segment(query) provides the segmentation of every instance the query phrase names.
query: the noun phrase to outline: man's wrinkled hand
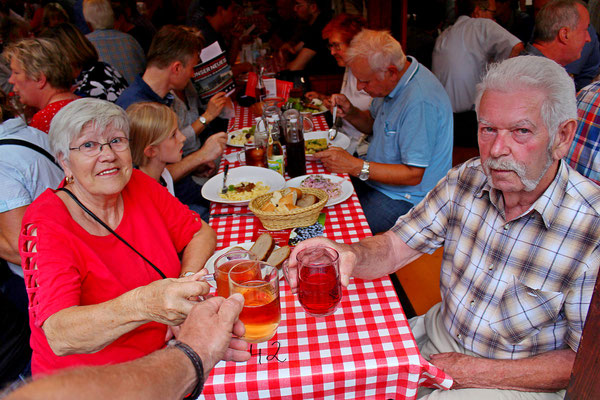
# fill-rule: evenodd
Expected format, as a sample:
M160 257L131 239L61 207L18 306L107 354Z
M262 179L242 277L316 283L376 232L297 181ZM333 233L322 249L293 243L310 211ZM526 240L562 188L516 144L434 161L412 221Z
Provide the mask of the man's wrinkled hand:
M330 147L329 149L315 153L314 157L320 160L328 171L336 173L347 173L354 176L357 176L361 169L363 164L363 161L351 155L344 149L337 147Z

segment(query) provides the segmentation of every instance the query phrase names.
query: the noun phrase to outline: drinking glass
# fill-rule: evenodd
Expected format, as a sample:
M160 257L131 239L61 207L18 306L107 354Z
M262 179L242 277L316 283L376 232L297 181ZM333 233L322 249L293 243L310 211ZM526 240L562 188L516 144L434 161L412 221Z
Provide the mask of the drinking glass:
M267 168L267 154L266 147L257 143L253 142L247 142L244 146L245 163L249 166L254 166ZM242 154L239 152L238 156Z
M233 273L250 278L251 279L258 276L259 272L257 264L256 265L257 259L256 255L249 251L245 250L238 250L234 251L228 252L216 258L214 265L215 269L214 276L217 286L217 295L227 298L230 294L229 287L229 275L232 268L236 266L240 267Z
M242 265L237 265L232 268L229 274L229 289L231 294L240 293L244 296L245 302L239 318L244 324L246 330L242 339L251 343L258 343L267 341L273 337L280 322L281 314L279 290L279 276L277 268L266 263L258 261L256 270L260 272L251 276L246 273L247 269Z
M303 132L312 132L314 128L313 116L313 112L302 112L301 114L302 118L302 122Z
M342 298L342 291L339 270L339 254L335 249L327 247L314 247L305 249L299 252L296 257L298 262L297 266L298 296L298 300L306 312L310 315L317 317L322 317L333 314L336 310Z

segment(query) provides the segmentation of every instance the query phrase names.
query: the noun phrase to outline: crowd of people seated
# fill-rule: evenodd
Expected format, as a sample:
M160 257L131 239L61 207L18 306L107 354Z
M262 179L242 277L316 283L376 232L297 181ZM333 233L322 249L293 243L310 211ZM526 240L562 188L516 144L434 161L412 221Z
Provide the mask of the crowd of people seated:
M196 353L207 374L219 359L246 361L249 355L240 339L244 327L236 319L241 309L241 298L197 300L209 292L202 267L215 250L217 236L208 224L210 203L200 195L203 182L215 173L227 144L226 128L235 97L220 92L203 102L192 80L202 49L218 42L239 83L254 66L239 62L242 45L260 36L268 44L279 76L302 88L307 99L320 99L330 111L335 107L350 144L347 149L332 147L314 155L329 172L349 174L374 237L351 246L321 239L301 243L296 250L325 243L343 254L342 285L351 277L371 280L395 271L420 255L445 247L440 283L442 303L409 322L422 354L455 378L454 391L419 392L419 397L434 399L500 398L518 394L525 399L561 399L574 361L598 271L600 151L600 55L597 0L534 0L530 10L515 0L432 1L438 21L428 21L424 46L411 45L425 60L408 53L389 31L371 29L363 15L338 12L328 0L288 0L244 2L240 0L136 2L132 0L77 0L73 2L42 2L35 7L12 0L0 3L0 184L0 305L4 330L0 334L0 385L15 385L31 376L53 375L22 389L75 393L86 384L63 368L112 364L115 372L172 362L174 376L191 372L182 354ZM308 76L339 74L342 85L334 92L311 91ZM248 3L266 8L266 27L242 25ZM452 166L456 147L476 148L480 157ZM192 370L190 379L172 391L201 391L203 378ZM112 373L88 368L90 379L116 386ZM138 387L151 397L155 379L149 373ZM532 380L527 368L545 372Z

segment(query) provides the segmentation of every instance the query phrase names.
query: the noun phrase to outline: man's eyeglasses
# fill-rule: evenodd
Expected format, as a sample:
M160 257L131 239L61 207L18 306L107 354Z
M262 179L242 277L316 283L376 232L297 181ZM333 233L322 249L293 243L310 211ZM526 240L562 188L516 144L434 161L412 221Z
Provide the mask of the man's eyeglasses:
M120 152L124 151L129 148L129 139L125 137L116 137L105 143L101 143L93 141L88 141L84 143L77 147L70 147L69 150L77 150L85 155L90 157L98 155L102 152L102 148L107 144L114 152Z

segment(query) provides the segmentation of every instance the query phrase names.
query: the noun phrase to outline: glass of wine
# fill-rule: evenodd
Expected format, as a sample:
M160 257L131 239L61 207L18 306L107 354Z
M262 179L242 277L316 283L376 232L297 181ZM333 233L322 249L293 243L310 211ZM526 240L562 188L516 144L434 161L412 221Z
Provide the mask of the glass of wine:
M255 262L257 274L247 274L245 265L236 265L229 272L229 288L230 294L241 293L245 300L243 308L239 318L245 325L245 333L242 339L251 343L258 343L267 341L275 335L281 316L279 289L279 274L277 268L261 261Z
M305 311L310 315L317 317L322 317L330 315L334 313L339 305L342 297L342 291L339 270L339 254L335 249L327 247L312 247L300 251L296 256L298 263L297 262L298 299Z
M233 267L240 266L234 273L249 279L258 276L257 256L246 250L237 250L228 252L218 257L215 261L215 271L214 275L217 286L217 295L225 298L229 297L229 274Z

